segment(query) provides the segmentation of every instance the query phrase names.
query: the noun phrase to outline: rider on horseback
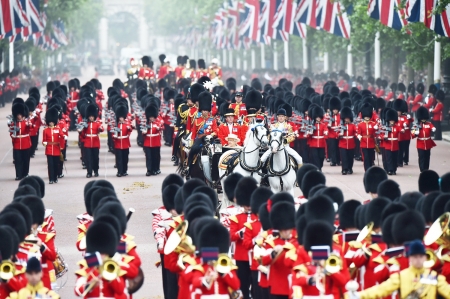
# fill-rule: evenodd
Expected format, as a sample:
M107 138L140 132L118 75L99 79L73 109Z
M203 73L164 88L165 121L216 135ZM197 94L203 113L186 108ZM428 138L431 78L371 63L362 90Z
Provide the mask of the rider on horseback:
M299 165L303 163L301 157L294 149L290 148L289 144L295 140L295 135L291 125L286 121L286 110L282 108L277 111L277 118L278 122L270 126L270 131L276 130L280 131L284 134L284 138L285 148L289 155L293 157ZM262 163L265 163L269 157L272 153L272 149L268 149L261 158Z
M188 172L189 174L189 169L195 158L197 154L201 152L204 142L208 139L212 139L216 137L218 132L217 124L215 118L211 114L212 100L212 96L210 92L206 91L200 93L198 97L200 114L195 118L192 127L192 136L191 136L194 141L193 145L189 153L188 160Z

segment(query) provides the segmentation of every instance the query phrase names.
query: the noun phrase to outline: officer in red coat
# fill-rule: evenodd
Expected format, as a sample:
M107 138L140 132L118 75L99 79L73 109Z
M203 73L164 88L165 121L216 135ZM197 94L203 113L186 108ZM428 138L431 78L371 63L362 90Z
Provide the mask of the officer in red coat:
M118 105L115 107L116 123L116 127L112 129L112 136L114 144L114 153L116 157L117 175L116 173L116 177L127 176L129 149L131 146L130 139L130 135L133 129L131 123L127 121L128 109L128 105Z
M243 100L243 93L242 89L238 91L237 91L235 95L235 103L231 103L229 106L229 108L233 109L234 112L237 119L240 119L247 115L248 113L247 114L246 104L242 102Z
M223 145L227 145L227 140L225 139L229 134L233 134L239 136L241 136L241 126L236 123L235 121L235 117L234 110L230 108L227 108L224 112L223 117L225 117L226 122L221 124L218 129L218 137ZM241 140L237 144L242 146L243 142L244 141L240 139Z
M31 148L30 149L30 157L33 158L34 156L38 141L38 135L39 129L42 124L39 111L36 111L36 101L32 96L25 101L25 105L27 106L29 113L29 119L31 124L30 131Z
M421 172L429 169L429 165L431 152L431 148L437 145L435 143L431 138L431 134L437 130L432 123L428 121L429 117L429 111L424 107L420 107L416 113L416 118L421 123L414 125L411 131L412 138L417 138L417 147L419 159L419 167Z
M142 62L143 66L139 70L138 78L142 80L147 81L154 80L155 78L155 74L152 68L153 64L149 56L143 56L142 58Z
M143 145L146 158L146 167L147 169L146 176L155 175L160 174L160 161L161 157L160 153L161 143L161 133L163 129L163 124L157 120L158 116L158 106L150 105L145 108L145 113L147 120L146 124L142 131L144 136L144 143Z
M89 104L86 109L86 116L88 120L87 127L82 129L80 133L84 142L84 150L85 160L87 171L86 178L91 178L93 171L95 178L99 176L98 172L99 168L99 155L100 143L99 134L104 131L101 122L96 120L98 116L98 108L96 104Z
M411 137L410 128L412 123L414 119L407 113L407 109L408 110L406 101L400 99L396 99L393 103L393 109L397 110L398 116L398 126L400 127L399 142L399 148L397 162L398 166L402 168L403 164L408 165L409 161L409 148Z
M56 107L53 107L47 110L45 118L47 126L43 131L43 136L42 143L45 148L45 153L47 157L48 170L49 180L49 184L57 183L58 181L57 177L59 170L59 164L63 162L60 161L61 149L61 141L64 141L64 134L60 128L55 126L58 121L58 111Z
M378 128L378 126L375 122L371 121L371 119L373 112L373 108L369 103L364 104L360 110L361 116L364 121L358 124L357 131L357 136L360 141L360 147L362 154L364 162L364 168L366 172L373 164L375 156L375 132Z
M340 114L341 121L345 122L340 126L340 129L338 130L339 142L339 146L340 154L342 161L342 175L353 174L353 170L355 142L356 133L356 126L353 122L353 113L350 107L342 107Z
M416 87L417 93L412 103L411 104L412 106L411 111L415 113L418 109L423 103L423 99L424 87L425 89L423 82L422 84L421 82L417 84L417 89Z
M28 112L26 107L22 99L22 102L19 101L12 106L12 118L9 122L9 130L13 145L13 157L15 164L16 176L15 180L19 180L28 175L29 171L30 156L31 140L29 135L31 124L28 119L24 118L28 116Z
M435 97L436 101L436 105L434 107L429 109L429 112L432 113L432 123L436 129L434 136L434 140L442 140L442 137L441 122L443 119L443 113L444 105L443 103L445 99L445 94L442 90L438 90L436 93Z

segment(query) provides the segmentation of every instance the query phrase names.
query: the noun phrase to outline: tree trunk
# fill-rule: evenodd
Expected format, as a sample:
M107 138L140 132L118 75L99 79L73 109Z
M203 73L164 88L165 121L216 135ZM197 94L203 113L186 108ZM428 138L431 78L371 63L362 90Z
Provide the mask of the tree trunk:
M408 82L407 82L408 84L413 81L414 81L415 77L415 72L413 68L409 66L408 67L408 74L407 79L408 77Z

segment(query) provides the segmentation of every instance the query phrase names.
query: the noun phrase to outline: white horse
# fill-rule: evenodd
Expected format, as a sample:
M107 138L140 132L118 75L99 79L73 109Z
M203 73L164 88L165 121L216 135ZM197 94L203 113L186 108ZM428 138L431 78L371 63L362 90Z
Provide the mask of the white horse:
M228 158L233 154L239 153L238 161L239 162L230 173L239 173L245 176L252 176L259 183L261 182L261 178L258 172L261 166L261 162L259 156L259 149L267 147L268 143L267 130L265 126L265 120L261 123L256 123L254 120L250 125L245 137L243 149L239 152L235 150L230 150L222 154L219 160L219 176L221 179L222 190L224 190L224 182L226 178L226 170L221 167L223 161ZM223 200L222 207L225 208L234 204L226 196L225 191L223 194Z
M268 160L267 168L268 172L268 178L271 189L275 193L283 191L291 193L294 197L294 185L296 181L296 172L293 166L293 162L292 162L284 143L284 135L281 130L273 129L270 134L270 140L269 147L271 151L271 154Z

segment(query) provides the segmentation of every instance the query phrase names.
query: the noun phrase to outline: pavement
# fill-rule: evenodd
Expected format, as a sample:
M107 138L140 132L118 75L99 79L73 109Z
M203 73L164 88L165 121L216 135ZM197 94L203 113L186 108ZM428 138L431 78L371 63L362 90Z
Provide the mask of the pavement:
M151 227L152 211L162 205L161 192L160 188L162 181L166 175L175 172L175 168L170 160L171 154L171 148L163 146L161 150L161 175L146 177L145 159L143 151L136 143L136 131L132 136L132 146L130 150L130 155L128 177L116 177L116 171L114 167L114 155L107 152L106 135L101 138L100 163L99 178L111 181L125 209L133 207L136 211L128 223L127 233L134 235L137 246L137 250L141 257L145 280L144 285L133 297L137 299L150 298L163 298L161 272L155 265L160 258L156 251L156 246ZM54 210L55 224L57 232L56 245L69 266L69 273L65 276L67 283L59 292L62 298L74 298L75 277L74 272L77 268L76 263L83 258L75 246L77 239L77 215L84 212L83 189L85 184L94 178L86 179L86 170L81 169L80 151L77 145L77 132L70 132L67 153L68 160L65 164L65 177L59 180L58 184L46 185L46 194L44 200L46 207ZM0 133L0 153L0 210L11 201L14 191L19 183L14 181L15 173L14 166L12 162L12 150L9 134L6 128L6 116L11 113L11 105L9 104L4 108L0 109L0 127L4 128ZM346 200L352 199L363 200L368 198L362 182L364 172L362 162L355 161L354 171L353 175L342 176L340 167L332 167L326 162L323 171L327 179L327 186L336 186L342 189ZM417 184L419 173L417 153L415 148L416 142L412 140L410 151L410 164L398 169L397 175L390 178L398 182L403 192L417 190ZM449 171L450 143L443 141L437 141L437 146L432 151L430 168L436 171L441 175ZM31 159L30 174L40 176L48 183L46 158L43 147L40 143L35 158ZM105 94L114 77L110 76L100 76ZM80 78L81 82L85 82L93 76L93 69L84 70L84 76ZM300 191L296 189L295 194L300 196Z

